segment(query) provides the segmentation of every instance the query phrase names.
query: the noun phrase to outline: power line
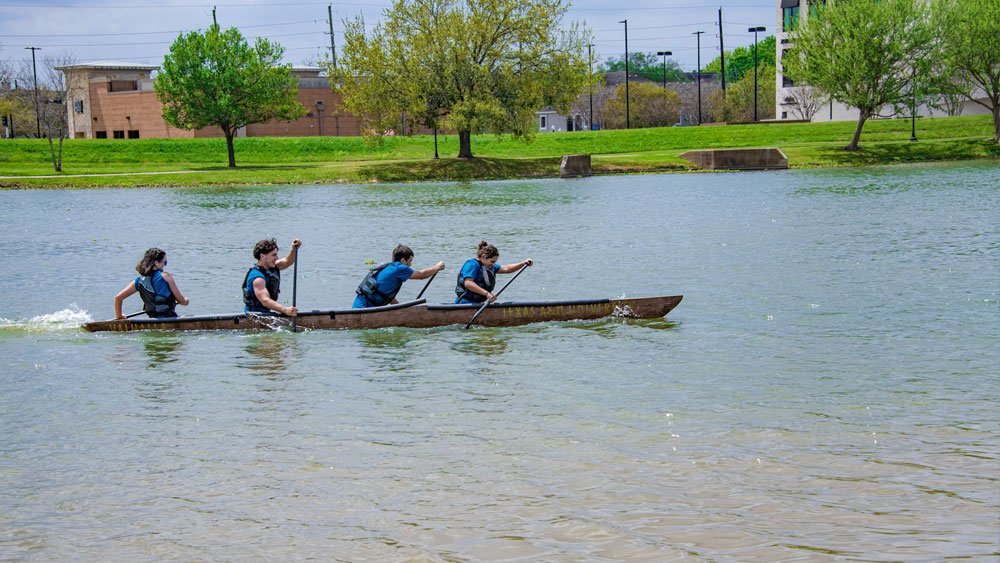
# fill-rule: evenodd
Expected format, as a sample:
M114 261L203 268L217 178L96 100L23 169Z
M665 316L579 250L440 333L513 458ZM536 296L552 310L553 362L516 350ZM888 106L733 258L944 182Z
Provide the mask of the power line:
M59 37L107 37L124 36L145 35L168 34L182 33L190 30L167 30L165 31L131 32L117 33L60 34ZM284 26L289 25L297 25L307 23L318 23L320 19L313 19L294 22L238 26L238 28L243 29ZM21 35L15 34L6 34L2 37L15 38L52 37L53 33L46 33L44 34L25 34Z

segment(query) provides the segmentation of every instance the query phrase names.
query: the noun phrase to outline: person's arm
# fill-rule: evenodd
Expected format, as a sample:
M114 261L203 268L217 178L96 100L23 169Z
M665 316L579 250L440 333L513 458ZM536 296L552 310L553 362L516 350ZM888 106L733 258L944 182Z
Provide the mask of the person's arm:
M463 284L466 290L470 291L470 292L485 296L492 304L497 298L495 295L479 286L472 278L465 278Z
M524 266L532 266L533 260L529 258L521 262L514 264L504 265L499 268L498 273L505 274L514 272L518 270Z
M185 306L189 305L189 300L182 295L179 291L172 276L166 272L161 272L161 276L166 282L178 304Z
M297 307L285 307L274 300L270 298L264 278L260 277L254 277L252 284L253 290L258 300L267 308L273 311L276 311L289 316L297 316Z
M445 264L442 260L435 265L421 270L415 270L410 277L410 279L426 279L430 277L437 272L445 269Z
M287 255L283 258L276 261L276 266L279 270L283 270L293 265L295 261L296 249L301 246L301 240L297 238L292 241L292 247Z
M119 320L127 319L126 317L122 312L122 303L124 299L136 293L137 292L134 281L133 281L117 294L115 298L115 318Z

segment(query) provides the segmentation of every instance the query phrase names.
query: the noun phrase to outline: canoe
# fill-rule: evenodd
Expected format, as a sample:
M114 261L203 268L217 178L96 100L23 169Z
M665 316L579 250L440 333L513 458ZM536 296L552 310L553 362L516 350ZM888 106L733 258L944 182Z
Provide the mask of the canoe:
M558 301L498 302L490 305L475 321L475 326L514 326L538 322L588 320L606 317L641 318L661 318L680 303L682 295L638 298L580 300ZM391 327L424 328L467 324L482 305L476 304L427 304L424 299L404 303L361 309L343 309L299 311L296 324L303 329L374 329ZM291 317L275 313L240 313L224 315L192 316L159 319L139 318L90 322L83 325L84 329L91 332L103 332L215 330L276 330L290 325Z

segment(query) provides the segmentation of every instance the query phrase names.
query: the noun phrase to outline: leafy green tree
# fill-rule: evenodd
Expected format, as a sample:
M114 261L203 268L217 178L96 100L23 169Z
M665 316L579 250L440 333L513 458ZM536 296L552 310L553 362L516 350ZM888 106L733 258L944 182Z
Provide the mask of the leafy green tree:
M345 109L368 120L362 134L377 140L406 121L447 127L459 132L459 158L472 158L471 134L486 131L530 141L538 131L534 112L549 105L564 113L595 78L589 75L586 51L589 35L574 24L563 30L561 23L567 8L561 0L396 0L383 22L367 36L363 18L345 22L344 43L336 68L326 65Z
M233 140L239 128L255 123L263 123L275 119L294 120L304 113L304 108L296 102L298 80L290 74L290 65L280 64L284 48L259 37L252 47L235 27L221 32L218 25L213 25L205 32L192 32L178 37L171 46L155 82L155 89L163 107L164 121L187 130L218 125L223 131L227 142L229 167L236 167Z
M837 101L859 110L858 123L852 139L845 149L856 151L865 120L878 115L883 108L892 108L895 112L908 111L912 100L915 77L922 66L928 64L933 44L923 0L852 0L823 5L814 5L816 17L806 18L805 25L790 34L795 50L785 53L782 61L783 71L799 85L807 84L828 93Z
M958 94L991 110L994 124L994 142L1000 143L1000 39L1000 0L936 0L933 5L933 18L935 33L940 40L941 58L945 71L941 76L945 77L950 83L943 96L947 100L949 94Z
M754 73L751 71L743 76L740 80L728 87L725 93L720 90L714 91L709 99L709 112L713 119L732 123L752 122L754 118ZM758 67L757 82L757 119L773 119L775 115L775 88L776 72L774 67L763 63Z
M629 118L631 127L638 128L671 126L677 123L681 104L678 93L672 89L665 89L660 85L647 82L632 82L628 88L629 99L628 117L626 114L626 84L619 84L615 90L615 97L605 103L602 112L602 126L609 129L617 129L626 128L626 117Z
M675 60L666 59L664 71L664 60L653 53L634 52L629 54L629 76L640 76L655 82L663 82L665 71L667 82L685 82L690 81ZM598 71L603 72L625 71L625 56L623 54L616 57L609 57L599 66Z
M754 65L754 47L752 44L746 47L739 47L725 52L725 65L727 85L736 83L749 72L752 76ZM772 67L776 67L776 41L775 36L769 36L757 42L757 58L758 64L768 65ZM717 57L702 68L702 72L721 72L722 57Z

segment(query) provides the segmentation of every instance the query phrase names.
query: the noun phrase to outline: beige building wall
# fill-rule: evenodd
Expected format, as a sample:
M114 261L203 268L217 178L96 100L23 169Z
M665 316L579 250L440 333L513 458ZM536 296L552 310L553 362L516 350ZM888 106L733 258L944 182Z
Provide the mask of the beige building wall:
M59 67L66 77L68 92L67 110L71 138L115 138L116 133L125 139L132 138L214 138L223 136L222 130L216 127L208 127L196 130L185 130L168 125L162 117L162 105L156 97L151 73L159 67L111 62L99 62ZM307 113L294 121L283 120L249 125L239 130L239 137L292 136L357 136L361 134L359 120L353 115L338 109L340 96L332 91L326 78L319 77L319 69L314 67L293 67L292 75L299 78L298 102L304 106ZM431 133L429 129L419 127L417 134Z

